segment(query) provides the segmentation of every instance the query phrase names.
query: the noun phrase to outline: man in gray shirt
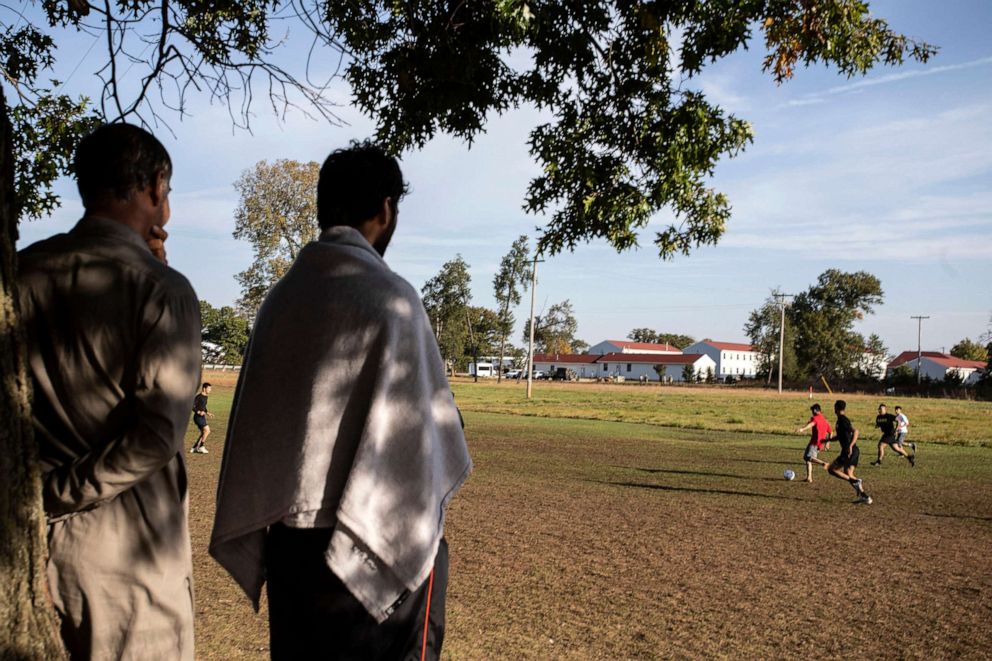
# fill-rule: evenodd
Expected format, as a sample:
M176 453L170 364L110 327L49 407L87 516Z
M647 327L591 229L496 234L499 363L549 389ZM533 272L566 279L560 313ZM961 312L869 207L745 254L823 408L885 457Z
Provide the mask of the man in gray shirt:
M165 148L150 133L129 125L117 124L99 128L79 143L74 165L85 214L71 231L31 245L19 254L20 311L29 341L28 360L34 391L33 414L42 472L44 508L49 522L49 584L61 622L61 635L73 659L193 659L191 552L187 523L187 482L182 450L190 397L196 390L200 374L200 318L197 298L186 278L165 264L163 225L168 221L171 162Z

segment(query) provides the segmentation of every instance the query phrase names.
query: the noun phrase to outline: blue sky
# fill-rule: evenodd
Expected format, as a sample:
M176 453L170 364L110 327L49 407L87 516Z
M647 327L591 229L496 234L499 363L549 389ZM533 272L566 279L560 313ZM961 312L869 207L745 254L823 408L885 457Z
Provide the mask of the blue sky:
M733 216L720 243L665 263L658 259L651 239L670 219L664 212L642 233L642 248L619 255L602 243L584 244L571 253L548 258L539 268L538 311L567 297L574 303L581 338L589 342L623 338L632 327L646 327L727 341L741 341L746 317L777 286L792 294L807 288L824 269L867 270L881 279L886 301L858 327L862 333L879 333L892 353L916 347L916 324L909 315L924 314L924 349L939 350L989 330L992 302L992 49L987 30L992 23L992 4L983 0L873 0L871 7L897 30L939 45L942 51L929 64L877 69L865 78L846 79L823 67L797 71L795 79L779 87L761 71L761 43L711 66L696 82L710 97L754 126L756 141L745 153L718 165L713 184L731 197ZM528 180L538 171L527 153L526 136L541 116L526 108L490 120L487 132L470 147L442 136L402 160L412 188L386 261L417 288L458 252L470 263L475 303L492 306L491 280L500 258L519 234L533 235L543 219L523 213L521 204ZM252 134L233 130L226 109L199 97L189 106L190 118L169 121L175 136L157 131L175 161L169 246L170 263L189 277L200 296L215 305L231 304L240 294L233 275L250 264L250 247L232 238L237 199L232 183L257 161L285 158L322 161L329 151L370 133L370 123L347 105L347 89L336 89L346 126L333 127L292 112L280 123L263 102L256 105ZM65 89L96 96L100 49L90 37L60 38L58 78L68 79ZM82 213L71 180L59 183L65 204L52 218L23 224L21 246L70 227ZM522 327L529 297L516 312Z

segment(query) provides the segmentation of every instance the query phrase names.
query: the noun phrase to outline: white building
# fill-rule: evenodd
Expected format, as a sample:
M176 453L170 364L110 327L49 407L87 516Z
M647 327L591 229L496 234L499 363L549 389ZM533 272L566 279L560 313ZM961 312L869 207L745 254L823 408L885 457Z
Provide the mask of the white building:
M888 356L883 353L876 353L866 349L860 356L858 364L858 369L862 372L880 380L884 379L889 365Z
M597 374L595 363L599 356L588 354L534 354L534 372L540 371L548 375L553 375L557 368L563 367L574 370L579 378L595 378Z
M937 381L945 379L949 373L954 373L961 378L963 384L972 385L978 381L984 373L987 363L980 361L968 360L937 352L922 352L920 360L920 372L922 377ZM887 372L891 375L898 367L905 365L915 374L917 367L917 351L905 351L888 364Z
M659 381L663 377L665 381L681 382L685 365L692 365L699 380L705 379L709 368L715 370L716 364L709 356L702 354L637 354L615 352L595 357L596 374L601 377L622 377L626 380L638 380L645 375L649 381Z
M587 354L602 355L613 353L638 354L653 354L670 355L681 354L683 351L673 345L612 340L605 340L589 348Z
M752 345L741 343L719 342L707 338L682 349L685 354L705 354L715 362L715 374L717 378L722 380L729 376L737 378L755 378L759 364L759 355Z

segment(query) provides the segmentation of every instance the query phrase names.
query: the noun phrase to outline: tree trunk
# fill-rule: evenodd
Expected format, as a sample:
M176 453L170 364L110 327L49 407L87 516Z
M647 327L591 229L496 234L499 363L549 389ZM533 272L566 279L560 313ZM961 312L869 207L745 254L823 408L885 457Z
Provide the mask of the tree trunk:
M504 359L505 345L506 334L502 326L508 312L508 303L504 306L503 315L500 320L501 325L500 332L500 341L499 360L497 374L497 384L501 383L502 371L502 367Z
M30 415L30 384L26 369L26 344L19 326L15 274L17 226L17 214L14 197L14 176L10 124L3 92L0 88L0 374L2 378L0 397L0 518L0 658L20 661L67 658L59 636L57 617L51 604L46 573L47 548L45 519L41 501L40 478Z

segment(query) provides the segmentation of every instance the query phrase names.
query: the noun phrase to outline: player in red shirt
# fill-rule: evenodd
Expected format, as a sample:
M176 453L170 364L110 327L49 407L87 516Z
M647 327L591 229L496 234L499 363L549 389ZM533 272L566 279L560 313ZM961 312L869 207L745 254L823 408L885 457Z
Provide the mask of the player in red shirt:
M830 464L818 458L818 453L829 448L829 444L826 440L832 432L830 424L822 414L822 409L818 403L810 407L812 416L806 426L796 429L797 433L802 433L811 430L811 437L804 453L804 459L806 466L806 482L812 483L812 466L814 462L826 470Z

